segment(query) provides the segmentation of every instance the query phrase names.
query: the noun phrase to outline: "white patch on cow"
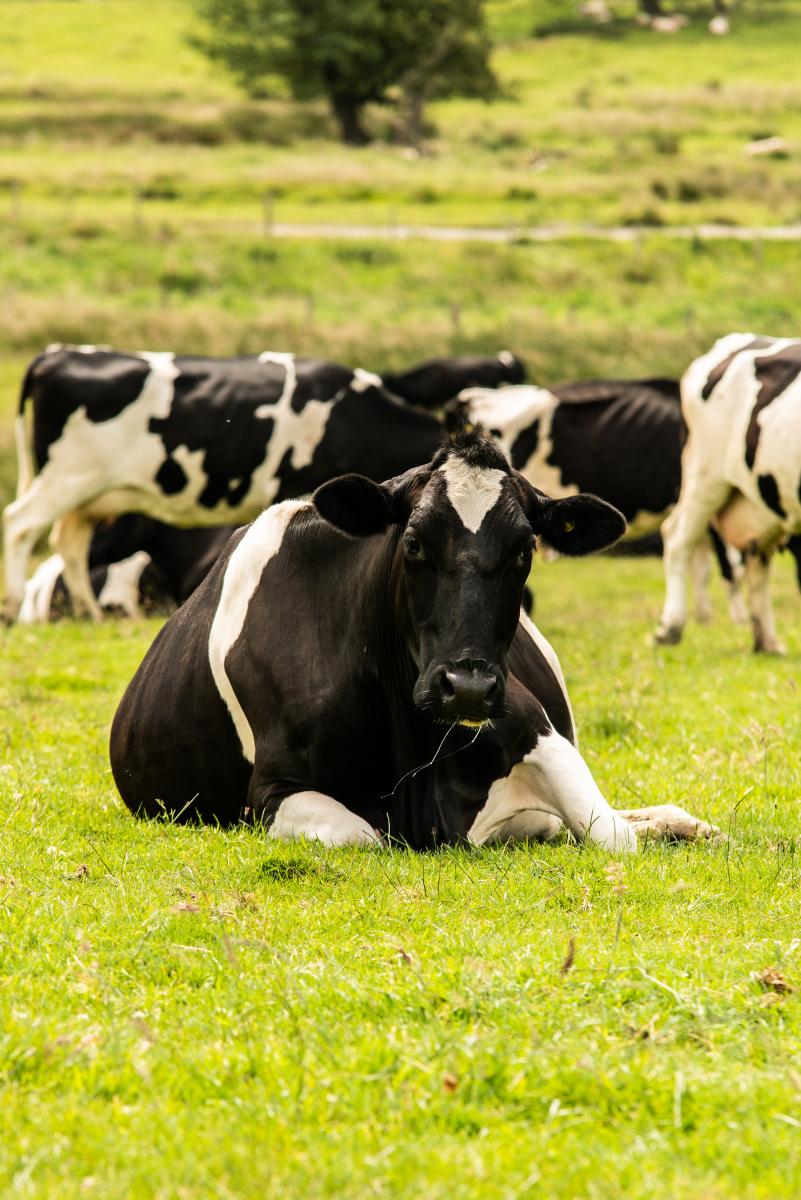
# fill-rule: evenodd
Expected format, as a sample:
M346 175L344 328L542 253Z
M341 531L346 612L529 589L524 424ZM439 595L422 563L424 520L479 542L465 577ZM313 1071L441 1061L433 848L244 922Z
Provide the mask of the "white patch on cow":
M510 368L513 367L515 362L514 357L511 352L505 350L498 353L498 358L502 365Z
M521 607L520 624L538 648L553 672L562 690L569 712L574 735L574 744L578 747L578 736L573 711L560 661L552 645L526 612Z
M286 374L282 392L277 402L261 404L254 412L259 419L271 418L274 422L264 462L254 471L253 484L261 490L263 504L272 503L280 485L276 472L286 453L290 451L289 463L294 469L299 470L309 465L317 448L322 440L333 405L330 401L307 400L299 413L292 410L292 399L298 381L294 355L270 352L263 352L258 361L275 363L284 367Z
M143 573L152 560L149 554L141 550L127 558L107 566L106 580L98 596L101 609L120 609L128 616L135 619L141 617L140 600L140 581Z
M548 461L553 451L552 431L553 415L559 404L558 398L546 389L528 385L518 385L494 389L476 388L463 390L458 399L467 402L470 419L497 433L499 442L511 461L512 448L520 434L538 421L537 448L518 469L531 484L556 499L577 494L579 489L573 484L564 484L560 470Z
M268 833L269 838L288 840L306 839L319 841L328 846L361 845L374 845L380 843L379 835L364 819L356 815L335 799L322 793L310 791L291 794L281 802Z
M722 534L741 547L754 540L768 555L785 536L801 531L801 501L799 494L801 463L797 433L801 416L801 376L797 376L756 416L760 432L752 468L746 461L747 433L761 389L754 360L769 358L799 343L794 339L775 339L767 346L747 347L758 335L738 332L719 340L710 352L691 363L681 382L682 408L689 432L682 459L682 486L677 504L663 525L666 596L655 640L665 644L679 641L686 619L686 585L689 566L695 546L706 536L707 525L717 517ZM749 584L753 617L763 631L771 624L766 601L767 583L752 569ZM786 517L771 511L759 491L759 476L773 477ZM711 373L731 355L735 356L707 397L703 397ZM757 633L756 643L773 644L773 635Z
M353 379L350 385L351 390L355 392L363 392L373 387L381 388L383 385L381 378L377 375L361 368L355 368L353 375Z
M615 814L598 788L586 763L574 745L553 730L548 735L539 738L536 745L506 777L492 783L484 806L475 820L467 836L478 845L497 840L501 830L531 811L559 819L580 840L587 840L609 850L628 852L637 851L636 833Z
M477 533L485 517L497 502L501 494L503 481L508 477L505 471L494 468L477 468L471 466L460 457L449 457L440 469L445 481L448 499L465 527L473 533Z
M23 598L18 617L19 623L30 624L49 621L54 588L63 570L64 560L60 555L55 554L50 556L39 565L33 575L25 583Z
M306 501L290 500L269 508L249 527L233 552L226 568L220 598L211 627L208 652L211 671L219 692L232 717L247 762L253 763L255 758L255 742L253 732L225 669L226 656L242 632L250 603L266 565L279 550L288 524L294 515L309 505Z
M281 395L277 403L271 404L263 404L256 409L254 415L258 418L274 417L277 410L285 408L291 401L297 383L297 373L294 355L286 353L272 352L263 352L259 357L259 362L282 366L285 372L284 384Z

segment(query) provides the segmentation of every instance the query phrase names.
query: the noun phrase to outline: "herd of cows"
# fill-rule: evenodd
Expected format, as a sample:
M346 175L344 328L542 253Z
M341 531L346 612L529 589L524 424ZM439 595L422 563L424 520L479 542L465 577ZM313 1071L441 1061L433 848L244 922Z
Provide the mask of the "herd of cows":
M332 845L400 839L411 846L553 837L561 827L608 848L634 849L640 836L711 837L715 828L672 806L615 813L602 796L576 746L572 715L556 653L520 606L536 543L562 554L589 554L627 536L663 529L667 593L656 641L675 644L686 621L687 573L694 572L699 616L707 616L706 583L712 546L740 610L739 579L745 577L756 650L778 652L769 588L770 557L801 534L801 341L732 334L691 365L682 380L587 381L546 389L524 384L524 365L512 355L436 360L390 376L275 352L238 359L191 358L165 353L126 354L89 346L48 348L25 373L17 422L19 493L3 514L7 618L49 620L58 599L97 619L106 608L137 616L144 604L179 608L163 627L124 696L112 726L111 757L116 786L133 813L232 823L247 817L264 822L271 837L314 837ZM49 528L55 553L27 579L30 555L39 537Z

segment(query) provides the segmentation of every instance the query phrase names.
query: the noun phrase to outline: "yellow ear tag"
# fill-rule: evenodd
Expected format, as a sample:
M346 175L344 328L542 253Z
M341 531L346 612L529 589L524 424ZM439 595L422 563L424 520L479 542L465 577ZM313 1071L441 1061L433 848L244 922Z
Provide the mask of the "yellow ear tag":
M573 531L575 527L575 522L565 522L563 526L564 532L569 533Z

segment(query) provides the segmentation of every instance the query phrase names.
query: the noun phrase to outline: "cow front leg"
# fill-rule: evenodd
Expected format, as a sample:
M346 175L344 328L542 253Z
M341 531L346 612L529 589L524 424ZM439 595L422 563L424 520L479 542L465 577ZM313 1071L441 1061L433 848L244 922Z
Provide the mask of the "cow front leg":
M770 592L770 566L771 556L758 551L747 551L745 557L745 571L749 597L751 618L754 638L754 651L759 653L784 654L784 648L778 641L775 625Z
M722 832L718 827L693 816L683 809L674 805L658 805L635 810L615 810L618 817L627 821L641 839L675 841L713 839L718 838Z
M711 484L705 487L691 484L683 491L676 506L662 525L664 548L664 566L666 581L666 598L659 625L655 634L656 644L677 644L681 639L687 616L687 575L695 548L704 537L711 518L724 504L730 489L726 483Z
M267 834L271 838L285 840L305 839L318 841L327 846L368 845L380 844L380 836L367 822L330 796L316 791L304 791L291 794L281 801Z
M534 825L551 837L559 830L554 821L563 823L580 840L585 840L609 850L631 852L637 850L637 838L630 826L613 811L597 786L586 763L574 745L552 729L548 734L539 738L535 746L509 774L491 785L486 802L469 831L469 839L479 845L504 840L504 836L517 836L515 829Z
M45 504L37 503L40 489L34 487L6 507L3 513L3 528L5 591L4 616L11 621L16 617L23 599L29 559L37 539L51 525L52 517L47 511Z

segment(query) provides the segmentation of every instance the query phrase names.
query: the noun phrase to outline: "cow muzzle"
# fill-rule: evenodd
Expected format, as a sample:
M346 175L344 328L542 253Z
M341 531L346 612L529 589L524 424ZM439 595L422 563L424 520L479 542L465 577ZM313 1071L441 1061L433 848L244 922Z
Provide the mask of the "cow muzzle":
M501 672L486 662L462 661L438 665L432 672L423 698L423 706L429 711L447 720L468 725L480 725L503 713L505 702L505 681Z

